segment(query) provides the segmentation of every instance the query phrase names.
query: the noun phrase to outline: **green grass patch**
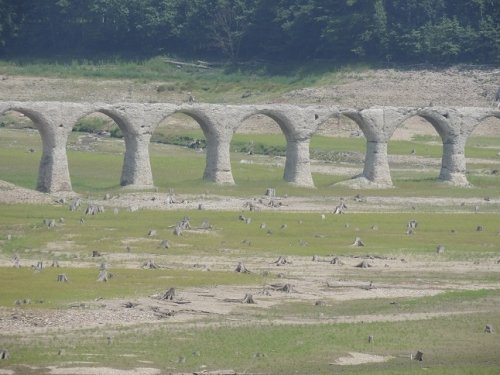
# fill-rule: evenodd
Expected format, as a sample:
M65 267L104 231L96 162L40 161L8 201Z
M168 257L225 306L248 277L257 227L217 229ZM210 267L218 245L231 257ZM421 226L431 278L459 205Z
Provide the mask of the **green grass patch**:
M139 61L109 60L94 61L88 60L57 61L30 60L16 61L0 61L0 74L7 75L20 75L65 78L111 79L136 81L140 83L149 82L159 83L156 89L160 92L166 91L175 92L192 92L198 101L209 102L260 102L278 97L291 90L318 85L332 84L339 81L347 73L353 70L366 69L358 66L346 66L341 69L323 64L321 68L315 63L308 67L286 64L263 64L247 66L221 65L214 66L209 69L200 69L195 67L185 66L180 70L175 64L168 63L164 57L161 56Z
M325 300L326 304L317 306L310 301L305 302L301 301L290 302L277 305L265 311L256 312L258 318L265 321L272 321L280 318L313 320L335 319L341 317L363 315L381 315L390 316L398 314L408 314L423 313L428 314L462 311L473 312L495 310L500 301L500 289L481 289L479 290L451 291L444 291L438 295L413 298L404 297L390 298L372 298L354 299L345 301ZM415 279L419 276L405 273L405 277ZM397 280L400 286L405 280ZM374 286L380 285L375 278ZM442 282L446 281L442 277L448 277L441 274ZM426 278L427 283L433 278Z
M498 341L495 335L485 334L483 330L485 322L498 326L500 322L499 315L495 313L478 313L404 322L390 322L299 325L279 325L265 324L261 326L225 327L191 329L173 329L169 326L157 325L154 330L135 328L124 328L119 331L83 332L70 339L58 334L51 335L49 347L43 338L29 342L8 340L13 357L9 364L36 364L40 366L67 361L91 361L93 366L105 366L124 369L143 367L144 361L148 361L148 367L157 367L169 372L194 372L203 367L210 370L233 369L238 372L284 374L328 374L335 373L358 374L370 373L383 374L416 373L447 374L494 374L500 363L498 356ZM354 352L393 357L388 362L361 364L354 366L341 366L333 364L340 357L349 356L348 352ZM418 349L424 353L424 363L410 360L410 354L415 354ZM107 345L107 335L113 336L113 345ZM370 334L375 338L375 344L370 344L367 339ZM60 348L65 350L62 358L56 354Z
M15 300L31 300L30 304L23 305L24 308L58 308L65 307L69 304L77 304L102 298L128 298L141 297L157 293L162 293L172 287L177 288L196 287L222 285L256 284L260 278L256 275L240 274L233 272L205 272L193 270L169 270L161 269L153 270L114 268L110 266L109 270L113 276L108 282L97 282L98 268L93 269L85 268L46 268L39 272L34 271L27 266L19 269L11 268L2 268L0 274L0 282L6 288L0 296L0 306L14 306ZM57 282L57 275L64 273L67 277L69 282Z
M362 213L346 215L329 215L323 221L319 213L246 212L245 216L253 219L249 225L238 219L238 212L222 212L193 210L167 211L146 210L137 212L122 210L117 214L109 210L102 214L85 217L85 225L79 222L85 208L71 213L66 206L38 206L35 211L30 205L0 205L2 216L0 220L0 239L12 234L12 239L3 243L3 256L12 256L17 253L23 258L32 260L75 259L97 262L91 258L92 251L97 250L103 253L124 253L127 245L131 243L134 253L145 257L149 254L164 254L163 250L158 247L161 239L169 239L172 243L171 254L184 254L225 255L227 250L235 252L236 256L246 254L271 256L284 255L312 256L317 255L354 255L362 253L390 256L421 255L443 261L451 259L474 260L488 259L498 254L499 212L478 214L470 222L470 214L411 213ZM213 230L202 234L188 231L178 238L172 235L172 227L185 216L190 218L192 227L200 227L205 220L213 226ZM417 232L412 237L405 234L407 221L416 219L419 224ZM51 229L42 223L45 218L57 219L64 217L64 222ZM367 245L361 250L350 246L354 238L360 236ZM438 244L446 246L446 253L438 256L435 252ZM151 239L147 234L150 229L157 229L157 236ZM483 225L484 231L476 232L477 225ZM267 225L265 229L259 228L263 222ZM379 230L370 229L376 224Z

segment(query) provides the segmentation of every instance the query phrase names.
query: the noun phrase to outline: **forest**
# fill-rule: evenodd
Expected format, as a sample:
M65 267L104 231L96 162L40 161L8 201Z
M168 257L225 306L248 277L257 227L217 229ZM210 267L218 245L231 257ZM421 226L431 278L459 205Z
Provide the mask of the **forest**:
M453 64L457 63L500 64L500 1L496 0L59 0L0 0L0 58L97 58L116 57L137 58L164 55L229 62L262 60L299 62L315 59L326 59L339 62L361 61L380 64L401 63Z

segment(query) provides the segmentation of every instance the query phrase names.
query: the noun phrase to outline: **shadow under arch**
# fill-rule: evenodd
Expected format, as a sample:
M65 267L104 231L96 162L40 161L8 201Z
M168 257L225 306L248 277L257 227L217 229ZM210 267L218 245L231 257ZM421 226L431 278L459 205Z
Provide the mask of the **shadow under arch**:
M272 116L265 110L256 110L244 116L235 129L234 134L231 140L231 151L239 154L232 163L236 183L244 182L247 185L255 183L262 187L262 184L278 183L276 176L276 169L284 170L285 166L285 160L287 149L287 139L283 128L285 121L277 115ZM284 172L281 172L280 181L284 176Z
M205 176L204 165L206 170L206 160L200 161L200 157L206 159L206 150L207 134L210 121L205 116L195 109L183 108L177 108L164 114L159 122L154 127L150 144L151 162L155 184L160 187L172 188L187 181L184 179L179 179L181 176L192 182L199 181ZM169 147L184 147L187 149L175 151L171 149L166 151ZM177 177L174 181L167 179L173 175ZM165 157L165 152L169 153L169 157Z
M327 187L343 181L347 178L355 178L361 176L364 166L363 162L365 158L366 148L366 139L358 123L350 117L343 113L339 112L331 115L324 120L311 138L311 160L321 163L317 166L311 165L312 171L328 176L324 183Z
M425 116L418 113L414 113L399 124L388 143L389 162L392 168L398 167L405 170L410 164L412 171L425 174L430 169L437 169L435 177L421 177L424 179L430 178L440 179L442 174L443 143L446 135L445 129L441 127L433 117Z
M0 109L0 143L2 144L0 160L0 179L27 188L34 189L36 188L39 172L39 166L43 148L43 141L40 131L29 117L18 111L9 109Z
M278 108L266 107L258 107L251 110L241 117L238 125L235 129L235 132L248 117L258 114L264 115L276 122L284 135L286 140L286 153L283 179L287 182L296 186L314 188L314 183L312 177L310 166L310 153L309 149L311 136L314 132L317 125L319 116L311 110L307 111L298 107L285 105Z
M172 114L182 114L191 118L199 125L204 135L206 143L205 166L202 179L208 181L215 181L214 171L220 168L216 163L217 157L209 154L213 153L221 152L216 145L212 144L216 140L215 133L217 133L217 125L203 109L195 107L183 107L173 111ZM229 169L230 179L226 182L234 184L234 181L231 174L230 167Z
M125 164L124 157L126 153L125 134L130 133L130 123L123 117L105 109L94 108L85 112L72 124L73 136L68 144L68 156L73 184L76 189L81 189L88 191L114 188L125 185L123 172Z
M474 186L478 186L486 184L496 186L500 186L500 110L486 115L479 119L477 124L472 130L467 139L465 147L466 165L473 164L473 159L480 159L482 166L480 169L467 168L469 176L472 180L471 182Z

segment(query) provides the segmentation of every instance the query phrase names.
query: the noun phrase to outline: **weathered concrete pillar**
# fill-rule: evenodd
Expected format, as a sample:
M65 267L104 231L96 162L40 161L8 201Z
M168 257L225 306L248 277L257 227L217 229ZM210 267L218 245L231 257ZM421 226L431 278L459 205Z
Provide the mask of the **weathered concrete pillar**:
M443 151L441 168L439 176L439 180L449 183L456 186L466 186L470 185L466 176L466 168L465 147L466 137L454 137L443 142Z
M109 116L114 120L122 131L125 143L125 152L120 181L120 185L129 189L150 189L154 187L149 151L150 140L154 129L165 115L175 106L150 103L146 104L128 103L119 103L98 108L96 110Z
M8 104L8 109L22 113L32 120L41 135L42 143L42 156L40 162L36 188L38 191L50 193L64 191L71 191L72 189L68 165L66 150L67 141L72 128L73 122L86 110L82 104L68 103L46 102L12 102Z
M341 185L347 185L354 188L389 188L393 186L388 160L387 149L387 144L389 140L398 126L413 113L411 109L405 108L383 107L371 107L373 108L355 111L346 111L342 113L356 122L363 132L366 139L366 150L364 167L361 175L354 177L352 180L340 182Z
M385 187L392 187L392 179L390 174L390 170L388 162L387 147L387 142L379 141L373 141L367 140L366 145L366 150L364 167L362 175L364 177L373 183Z
M300 139L293 139L287 139L286 160L284 174L284 180L296 185L306 187L314 187L314 183L312 178L310 162L310 138Z
M50 136L42 136L43 149L39 167L39 171L36 190L50 193L64 191L71 191L72 187L70 177L66 150L67 140L69 135L63 130L56 129L56 132Z
M275 121L279 125L285 136L287 141L285 168L283 178L286 181L297 186L313 188L314 184L311 172L310 157L310 152L309 147L311 138L323 121L327 119L328 115L331 111L323 108L311 107L306 108L289 105L270 105L268 106L255 106L255 113L266 115Z
M235 182L232 174L230 156L230 149L231 135L227 133L218 133L209 132L205 133L206 141L206 166L204 172L203 179L209 181L219 184L229 184L233 185Z
M206 162L203 177L205 181L213 182L217 184L235 184L232 173L230 155L230 143L234 132L243 116L242 112L239 106L212 105L195 103L181 106L176 111L192 117L200 126L204 134L206 142Z
M124 138L126 150L125 151L120 185L132 189L146 189L154 187L150 162L149 149L151 134L147 133L143 134L136 134L126 132L128 133L124 133Z

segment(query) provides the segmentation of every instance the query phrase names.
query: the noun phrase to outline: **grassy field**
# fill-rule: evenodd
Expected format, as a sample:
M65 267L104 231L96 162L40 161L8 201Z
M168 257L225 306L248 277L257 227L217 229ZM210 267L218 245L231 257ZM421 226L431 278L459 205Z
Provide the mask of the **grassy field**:
M244 102L250 103L271 100L291 90L318 85L327 85L337 82L347 75L352 75L369 67L362 65L357 65L337 67L327 63L313 63L308 66L285 64L265 64L230 66L215 65L208 69L185 66L180 70L176 64L168 63L164 57L157 57L148 60L140 61L61 61L0 61L0 74L6 75L39 76L64 79L76 79L81 78L97 80L126 80L137 85L150 82L156 83L158 93L183 94L190 91L199 101L220 103L229 102L241 102L244 95ZM68 95L74 95L77 85L73 85L73 91Z
M9 309L15 300L30 299L31 303L17 309L26 315L38 310L59 311L101 299L132 299L158 293L172 287L180 289L226 285L258 285L278 279L276 274L236 274L231 269L204 272L177 266L172 269L144 270L139 267L144 260L154 258L168 266L170 257L221 257L234 265L240 260L255 257L270 259L278 256L311 257L315 255L348 257L361 252L349 245L355 236L361 236L367 245L361 253L398 258L402 257L440 264L432 271L387 272L381 269L354 274L352 270L337 270L339 276L377 284L418 285L458 283L484 285L485 289L459 291L453 289L435 296L364 299L356 299L340 302L334 298L319 307L308 301L289 300L266 309L240 307L227 318L210 317L207 325L166 324L123 326L106 325L97 330L66 331L58 329L42 334L0 336L2 345L9 348L12 357L5 364L24 372L22 365L35 365L43 373L44 366L56 365L71 367L77 362L89 362L91 367L134 368L154 366L168 372L192 371L196 369L234 369L240 373L302 374L353 373L416 373L425 368L430 373L474 373L494 374L500 365L498 354L500 346L497 336L483 333L485 323L499 327L499 291L490 287L500 281L497 269L458 273L445 270L451 261L491 263L499 254L499 213L481 214L471 221L468 214L380 214L375 213L329 216L324 221L318 214L258 212L245 214L253 219L251 224L242 223L235 212L173 211L106 212L80 223L81 212L71 212L64 206L2 205L0 221L1 258L5 261L18 254L25 266L42 259L47 265L57 259L62 267L35 272L28 268L2 267L0 281L4 287L0 297L0 307ZM351 366L331 365L351 351L394 357L386 363ZM208 219L214 230L204 234L190 233L175 239L170 226L185 216L189 216L193 227ZM113 278L109 283L96 283L99 263L110 258ZM416 315L411 320L370 322L370 316L396 316L400 314ZM419 231L411 237L404 234L406 221L411 218L419 221ZM42 223L43 219L64 217L64 221L49 229ZM425 352L425 362L419 363L408 359L417 349ZM160 239L171 239L172 247L166 251L158 246ZM446 252L438 257L435 253L436 243L446 244ZM68 275L69 283L56 283L56 275L62 273ZM124 252L129 243L133 253L121 258L112 257ZM262 221L274 232L263 236ZM92 250L99 250L104 258L91 258ZM157 228L157 236L152 238L147 235L150 228ZM347 317L368 322L340 322ZM484 232L476 232L477 222L485 226ZM375 343L367 343L370 335L375 337ZM370 228L377 223L377 232ZM243 239L252 246L242 245ZM235 327L229 322L240 321ZM258 323L243 323L247 319ZM110 346L107 337L114 338Z

